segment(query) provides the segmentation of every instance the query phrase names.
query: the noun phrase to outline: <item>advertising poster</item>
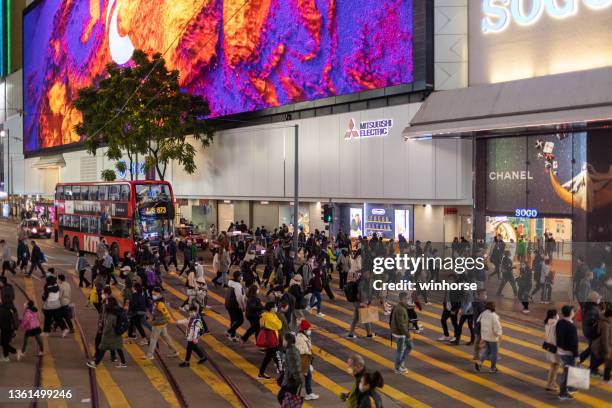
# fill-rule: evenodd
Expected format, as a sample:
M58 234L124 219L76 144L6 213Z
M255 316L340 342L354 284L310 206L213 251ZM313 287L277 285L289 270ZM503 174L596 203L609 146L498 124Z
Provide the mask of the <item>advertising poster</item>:
M535 209L540 214L572 214L572 208L587 211L586 192L591 175L590 167L586 161L586 134L576 133L490 139L487 143L487 165L486 208L488 212L512 212L522 208Z
M365 235L370 236L376 234L380 237L390 239L395 237L394 230L394 215L393 208L388 205L366 204L365 209Z
M356 238L363 235L363 208L359 207L360 208L350 208L350 238Z
M398 239L399 235L403 235L406 240L410 240L409 233L409 210L401 209L397 210L397 208L394 212L395 217L394 226L394 235L395 239Z

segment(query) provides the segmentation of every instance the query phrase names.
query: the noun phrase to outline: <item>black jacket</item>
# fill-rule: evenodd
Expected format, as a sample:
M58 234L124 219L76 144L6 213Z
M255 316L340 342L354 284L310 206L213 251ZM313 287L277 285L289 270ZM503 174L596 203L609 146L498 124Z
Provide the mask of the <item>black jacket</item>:
M577 329L575 325L562 317L559 321L556 326L556 338L557 346L562 349L571 352L575 358L579 355L578 350L578 346L579 342L578 338Z
M34 263L41 263L43 260L43 254L39 246L35 245L32 249L31 256L31 262Z
M600 334L598 328L599 316L599 312L598 308L596 304L592 302L587 302L583 304L582 317L582 330L584 335L587 339L592 340L596 339Z
M6 283L4 287L0 290L0 299L3 304L13 305L15 297L15 292L13 286L7 283Z

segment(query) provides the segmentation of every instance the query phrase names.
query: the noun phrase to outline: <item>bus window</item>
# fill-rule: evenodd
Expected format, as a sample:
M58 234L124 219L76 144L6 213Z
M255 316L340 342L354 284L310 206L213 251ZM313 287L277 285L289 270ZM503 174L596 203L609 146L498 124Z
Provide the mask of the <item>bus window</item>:
M80 222L80 231L84 233L88 233L89 226L88 217L81 217Z
M58 200L63 200L63 186L57 186L56 188L56 192L55 199Z
M90 217L89 232L89 233L94 234L99 234L99 218L97 217L92 217L91 219Z
M71 217L71 228L78 231L80 227L80 217L75 215L74 215L72 216Z
M72 200L72 190L71 192L72 186L64 186L64 199L67 200Z
M72 199L75 200L80 200L80 191L81 187L79 186L72 186Z
M63 215L59 215L58 218L58 224L61 228L62 227L64 226L63 222L64 224L64 217Z
M109 188L108 199L114 201L119 201L120 197L120 185L110 185Z
M88 200L89 198L89 186L81 186L81 200Z
M121 201L129 201L130 191L130 187L131 186L123 184L125 185L121 185Z
M99 200L103 201L108 200L108 186L106 185L100 185L98 191L98 200Z
M98 199L98 186L90 186L89 189L89 200L93 201L97 201Z
M130 225L129 220L123 219L113 218L111 228L110 234L116 237L126 238L129 237Z

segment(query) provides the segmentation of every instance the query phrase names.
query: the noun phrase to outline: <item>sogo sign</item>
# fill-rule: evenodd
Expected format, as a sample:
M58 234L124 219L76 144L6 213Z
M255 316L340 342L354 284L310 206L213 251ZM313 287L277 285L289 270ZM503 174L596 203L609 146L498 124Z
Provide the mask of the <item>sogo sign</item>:
M566 18L577 14L580 2L592 10L602 10L612 6L612 0L482 0L482 11L484 16L482 20L482 33L497 33L506 29L512 21L522 26L527 26L537 22L545 11L549 16L560 19Z

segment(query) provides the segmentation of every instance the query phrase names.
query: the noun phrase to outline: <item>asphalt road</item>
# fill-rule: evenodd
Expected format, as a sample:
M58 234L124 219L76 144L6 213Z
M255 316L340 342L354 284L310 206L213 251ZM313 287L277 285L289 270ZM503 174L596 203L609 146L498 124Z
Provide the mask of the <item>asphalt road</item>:
M365 358L368 370L378 370L384 375L383 399L384 407L407 406L431 407L460 406L482 407L561 406L612 406L612 387L601 386L599 378L592 380L591 390L578 393L574 402L560 402L555 394L544 390L548 365L541 349L542 337L541 328L502 318L504 334L500 352L499 373L475 372L471 363L472 347L464 345L454 346L436 340L441 334L439 318L441 310L439 304L428 305L419 315L425 330L414 338L415 347L406 364L409 370L404 376L393 373L394 348L390 341L389 325L384 315L375 327L378 337L366 340L363 329L356 331L360 338L353 340L345 337L352 315L352 307L336 289L336 301L331 301L323 294L323 317L312 316L308 319L313 323L314 367L314 392L320 395L320 400L309 401L307 407L345 407L337 395L353 386L345 362L350 355L357 353ZM275 396L278 389L274 381L260 381L255 378L263 355L252 342L242 346L227 339L224 334L230 320L223 306L224 290L211 289L207 322L213 334L202 337L201 343L223 375L209 362L197 367L193 358L191 368L178 368L179 359L165 357L167 348L161 345L162 360L142 361L145 348L135 343L125 343L128 368L116 368L107 355L102 365L94 372L100 406L123 407L181 407L180 393L189 407L242 407L222 376L228 377L253 408L278 406ZM85 356L78 332L62 338L58 332L45 339L47 352L43 358L42 387L73 389L74 397L71 401L54 403L48 406L91 406L91 395ZM98 313L87 305L86 292L79 290L74 274L75 254L65 250L51 240L38 239L40 245L57 272L69 276L77 318L82 326L87 342L92 350ZM33 386L36 369L35 347L32 340L25 358L20 362L0 363L0 389ZM176 318L182 315L177 308L184 298L182 281L173 273L165 275L166 297ZM9 279L23 287L41 307L42 280L26 279L20 274L14 277L9 274ZM16 225L0 223L0 235L9 242L15 255ZM170 333L183 357L185 344L183 333L174 325L170 325ZM25 297L18 291L16 303L21 314ZM180 388L178 395L165 371L165 366ZM24 401L10 405L0 402L0 406L28 406ZM469 331L465 326L462 344L469 340ZM21 346L21 330L12 343ZM267 372L273 375L271 363Z

